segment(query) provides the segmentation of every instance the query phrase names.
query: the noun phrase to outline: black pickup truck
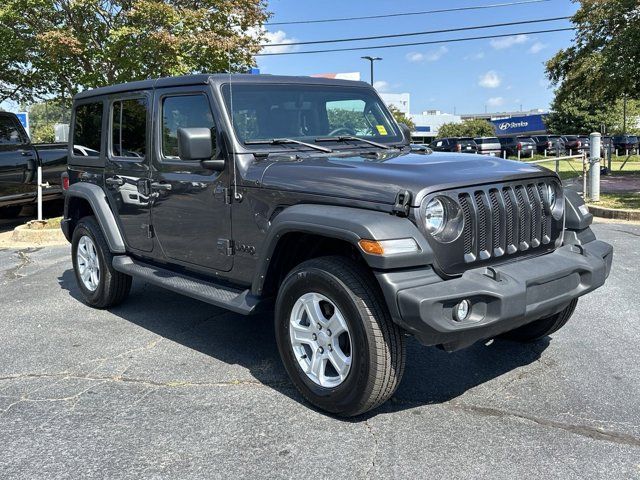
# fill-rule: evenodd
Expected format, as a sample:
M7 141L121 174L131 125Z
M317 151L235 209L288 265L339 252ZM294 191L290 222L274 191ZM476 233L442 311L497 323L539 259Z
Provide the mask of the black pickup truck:
M452 351L498 335L527 343L559 330L572 316L579 297L603 285L612 265L613 247L596 239L590 228L592 217L578 195L564 189L556 173L535 165L484 156L411 150L409 128L396 122L374 89L366 83L305 77L201 75L141 81L83 92L75 97L69 152L69 181L62 229L70 243L76 280L85 302L97 308L109 308L127 298L133 277L247 316L275 305L275 335L282 361L294 384L311 403L330 412L347 416L361 414L384 403L398 387L404 370L406 336ZM94 157L77 155L79 149L95 151Z
M42 181L50 187L43 190L43 201L61 200L63 191L61 187L61 174L66 171L67 161L67 144L32 144L22 125L14 113L0 112L0 218L11 218L17 216L25 205L33 204L37 199L37 167L41 164L43 174Z

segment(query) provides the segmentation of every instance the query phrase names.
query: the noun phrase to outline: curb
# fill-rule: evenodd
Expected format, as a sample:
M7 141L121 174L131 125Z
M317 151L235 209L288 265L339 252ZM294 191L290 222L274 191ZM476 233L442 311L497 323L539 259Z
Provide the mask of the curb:
M60 228L46 229L30 229L25 225L20 225L14 229L11 237L12 241L18 242L39 244L42 243L66 243L66 239Z
M631 221L640 221L640 210L635 210L613 209L589 205L588 206L589 212L595 216L604 218Z

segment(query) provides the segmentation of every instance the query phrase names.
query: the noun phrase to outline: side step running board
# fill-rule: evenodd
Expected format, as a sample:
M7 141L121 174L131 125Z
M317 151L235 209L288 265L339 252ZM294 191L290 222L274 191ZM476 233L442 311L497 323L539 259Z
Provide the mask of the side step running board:
M250 290L240 290L195 278L135 260L125 255L120 255L113 258L113 266L115 270L164 288L207 303L246 315L253 314L261 300L250 294Z

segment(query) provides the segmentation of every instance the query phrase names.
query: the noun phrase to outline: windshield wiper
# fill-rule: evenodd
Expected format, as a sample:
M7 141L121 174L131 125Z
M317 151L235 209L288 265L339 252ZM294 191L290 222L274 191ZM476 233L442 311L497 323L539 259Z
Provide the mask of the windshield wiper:
M331 153L334 151L332 149L309 143L303 142L298 140L287 138L273 138L275 139L255 140L250 140L243 142L247 145L266 144L272 145L289 144L296 144L304 146L320 151L327 153Z
M360 141L379 148L384 149L390 149L391 147L387 145L362 138L355 136L339 136L335 137L324 137L316 138L315 141L320 142L337 141L335 142L356 141Z

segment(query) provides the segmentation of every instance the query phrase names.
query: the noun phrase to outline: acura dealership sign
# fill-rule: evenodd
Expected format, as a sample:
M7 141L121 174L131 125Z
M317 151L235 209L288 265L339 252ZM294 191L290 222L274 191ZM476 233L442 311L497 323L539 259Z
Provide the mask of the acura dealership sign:
M544 133L546 130L543 115L535 114L537 115L530 115L490 121L494 126L497 135L502 136L529 133Z

